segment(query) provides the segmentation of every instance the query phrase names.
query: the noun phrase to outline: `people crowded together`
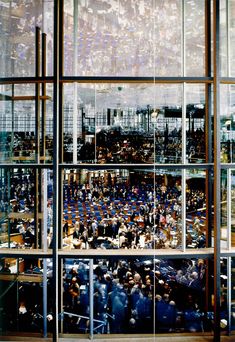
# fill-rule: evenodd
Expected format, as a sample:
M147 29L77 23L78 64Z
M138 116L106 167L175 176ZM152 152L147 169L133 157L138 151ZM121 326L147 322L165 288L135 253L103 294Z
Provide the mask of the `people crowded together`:
M152 178L149 182L143 182L142 175L138 174L139 178L138 185L132 185L129 180L124 178L117 180L116 175L112 180L109 172L108 174L108 180L104 181L103 177L94 178L92 182L80 184L76 180L64 185L63 191L64 201L64 222L63 231L64 235L63 244L63 248L80 248L84 249L95 248L101 248L106 249L115 248L138 249L161 248L180 248L182 243L181 234L182 228L181 209L182 203L180 178L176 177L169 185L165 185L163 180L157 179L154 186ZM198 210L205 207L205 193L201 190L187 189L187 212L193 223L195 214L199 215ZM192 224L192 233L188 228L188 236L190 246L190 237L196 247L199 240L205 236L205 222L200 218L197 224ZM205 247L202 242L199 247Z
M120 259L94 260L94 292L93 296L94 314L94 333L138 333L169 332L202 332L211 328L208 318L205 297L206 265L203 259L164 260L156 259L135 259L125 260ZM89 267L86 261L66 259L64 266L64 309L66 313L64 319L64 328L66 332L89 332ZM153 317L156 317L155 324Z

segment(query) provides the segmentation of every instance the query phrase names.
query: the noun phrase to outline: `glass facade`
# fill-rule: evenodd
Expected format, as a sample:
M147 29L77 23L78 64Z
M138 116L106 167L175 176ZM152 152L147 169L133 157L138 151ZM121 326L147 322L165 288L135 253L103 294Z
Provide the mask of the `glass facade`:
M234 41L235 4L233 0L97 0L19 0L0 0L0 274L0 338L8 339L12 335L54 339L71 336L91 339L97 335L142 337L147 334L154 338L160 334L178 334L209 336L219 342L221 336L234 331L234 293L235 221L234 200L235 188L234 139L235 123L234 70Z

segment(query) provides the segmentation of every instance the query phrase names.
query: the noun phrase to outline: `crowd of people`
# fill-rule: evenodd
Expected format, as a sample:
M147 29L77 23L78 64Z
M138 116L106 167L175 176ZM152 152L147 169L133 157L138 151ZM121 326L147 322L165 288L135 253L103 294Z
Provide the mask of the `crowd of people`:
M155 182L155 188L152 179L152 183L141 183L140 179L138 185L132 185L128 180L124 179L118 181L114 179L103 183L100 178L95 180L89 185L88 183L80 184L73 182L69 184L64 184L64 224L63 228L64 238L64 247L79 248L102 248L106 249L115 248L140 249L159 248L180 248L182 243L181 234L182 230L181 211L181 189L180 180L176 177L172 182L172 184L166 185L162 182ZM201 218L196 216L197 210L205 207L205 193L201 190L188 189L187 194L187 211L192 221L192 232L188 228L188 245L193 240L197 248L196 240L201 241L205 234L205 225L201 223ZM199 247L206 247L201 242Z
M101 130L96 136L97 162L100 163L153 163L154 159L154 150L153 135L140 134L139 132L135 131L131 131L124 134L118 131L112 130L111 131L105 130Z
M94 267L94 293L93 297L94 307L94 333L153 333L154 329L157 333L166 332L200 332L211 329L208 317L205 298L206 265L203 259L185 260L141 260L137 259L125 260L110 260L96 260ZM88 265L81 260L66 260L64 270L64 310L66 314L64 318L64 332L89 332L89 284Z
M84 162L89 159L93 163L95 159L95 147L96 149L96 155L97 163L101 164L108 163L182 163L182 130L174 128L171 132L167 127L163 130L155 128L155 138L152 131L146 132L131 130L126 132L112 128L108 129L102 129L96 134L96 138L93 143L87 142L83 139L79 137L77 143L77 157L79 162ZM186 157L189 163L196 163L205 161L205 135L203 129L199 128L193 131L187 131L186 146ZM66 135L64 142L64 162L72 162L73 149L72 136ZM155 158L154 155L154 144L155 146Z
M0 195L1 200L0 201L1 212L4 218L12 213L17 214L34 214L35 196L35 173L31 170L24 171L20 169L15 173L8 174L8 178L1 178ZM34 222L34 218L23 218L17 217L12 217L9 222L5 220L1 225L1 233L0 239L1 245L5 246L4 242L9 240L5 236L9 231L10 227L10 235L14 234L16 240L16 235L20 236L15 243L13 238L11 238L11 247L31 247L35 245ZM9 187L7 187L5 183L9 181Z

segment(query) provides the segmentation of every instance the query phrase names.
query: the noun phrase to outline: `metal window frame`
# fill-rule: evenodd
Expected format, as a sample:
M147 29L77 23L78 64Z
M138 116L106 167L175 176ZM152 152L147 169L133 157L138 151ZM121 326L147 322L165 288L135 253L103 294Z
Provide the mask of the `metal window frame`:
M82 251L65 251L61 249L60 238L58 234L61 230L61 224L57 213L61 211L61 195L60 191L62 183L61 176L63 169L70 168L106 168L148 168L172 170L176 167L184 174L187 169L202 169L208 171L208 204L212 204L212 171L214 171L214 206L220 209L220 175L222 169L235 169L235 163L225 164L220 164L220 138L219 133L220 117L219 104L220 106L219 91L220 84L235 84L235 77L220 77L219 69L219 0L212 0L213 6L213 20L214 54L212 64L210 51L211 33L211 0L205 0L206 26L206 77L200 77L116 77L108 76L98 77L63 76L63 0L54 0L54 76L40 76L20 78L16 77L8 77L0 78L0 84L23 84L28 83L45 85L50 83L54 85L53 91L54 99L53 107L54 111L54 136L53 163L41 165L37 163L23 164L1 164L0 168L6 169L17 168L29 168L38 170L45 169L52 169L54 190L53 205L53 250L29 250L25 251L9 250L0 250L0 257L53 258L53 283L55 288L54 301L54 309L55 315L53 331L53 340L58 341L59 335L58 318L59 296L59 277L57 273L63 258L83 257L91 259L106 257L143 257L156 255L156 251L132 251L131 255L125 251L98 251L94 250ZM206 116L208 120L206 124L207 132L210 132L212 114L211 110L212 96L214 101L214 122L215 134L214 139L215 155L214 164L212 160L212 137L207 135L207 150L208 156L205 164L158 164L148 165L138 164L134 165L116 164L108 164L104 165L96 164L64 164L61 147L62 137L59 137L59 132L63 131L63 83L137 83L164 84L196 84L200 83L206 85L206 102L209 108ZM210 258L214 256L215 260L214 272L215 276L215 322L214 341L220 341L220 319L219 315L220 297L220 257L235 257L235 247L224 250L220 248L220 212L215 211L214 223L215 229L215 247L202 250L190 251L183 248L183 251L157 251L158 255L165 258L190 258L197 257ZM210 232L211 220L211 212L207 218ZM211 76L211 64L215 75ZM213 93L211 97L211 88L213 84Z

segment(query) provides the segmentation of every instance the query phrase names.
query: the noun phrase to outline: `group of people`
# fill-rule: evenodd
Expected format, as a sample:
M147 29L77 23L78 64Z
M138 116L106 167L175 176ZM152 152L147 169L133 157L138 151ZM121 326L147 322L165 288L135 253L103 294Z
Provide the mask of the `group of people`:
M110 129L110 130L103 129L97 133L93 143L87 142L83 139L79 137L77 143L78 158L79 162L89 160L95 162L95 147L96 149L96 161L101 164L108 163L155 163L182 163L182 129L177 129L169 130L166 123L166 127L163 131L156 127L154 136L153 131L146 133L135 131L122 132L121 130ZM189 163L196 163L205 161L205 134L202 128L191 131L187 131L186 140L186 157ZM66 162L72 161L72 151L73 149L72 138L67 135L66 138L64 158Z
M163 183L149 184L130 185L129 181L124 180L120 181L110 179L107 183L103 183L98 179L89 185L87 183L81 184L74 182L64 185L64 246L73 244L75 248L121 248L136 249L159 248L179 248L182 243L181 239L182 223L181 213L182 209L181 198L181 187L179 179L175 178L170 186ZM186 197L187 201L187 213L193 214L189 216L191 217L195 214L195 220L197 210L205 207L205 193L201 190L188 189ZM199 224L193 226L193 239L198 239L200 236L205 235L205 227L200 227L200 217ZM73 241L69 240L69 235L73 237Z
M0 200L1 211L4 215L8 215L8 213L25 213L26 215L34 212L35 198L35 176L34 172L28 170L25 174L22 170L18 169L17 173L8 174L9 180L3 178L1 182L3 181L0 188L0 194L1 202ZM14 243L14 238L11 239L11 247L30 247L34 246L35 240L34 231L34 227L33 218L23 218L11 218L9 222L10 234L16 234L21 235L21 239L17 239L17 242ZM4 222L1 226L2 237L4 234L8 234L8 222ZM10 187L5 186L7 181L10 181ZM4 243L5 239L0 238L1 243ZM6 240L8 241L8 237Z
M141 260L137 259L127 260L111 260L96 260L94 267L94 293L93 297L94 313L94 333L138 333L169 332L201 332L210 328L207 319L205 295L206 267L204 259L190 260ZM82 260L73 262L69 260L70 266L65 261L64 276L64 311L75 314L75 316L66 316L64 322L65 332L89 332L89 283L88 266Z
M147 136L131 132L128 134L122 134L117 131L109 131L101 130L96 137L97 159L97 163L153 163L154 159L154 147L153 136Z

